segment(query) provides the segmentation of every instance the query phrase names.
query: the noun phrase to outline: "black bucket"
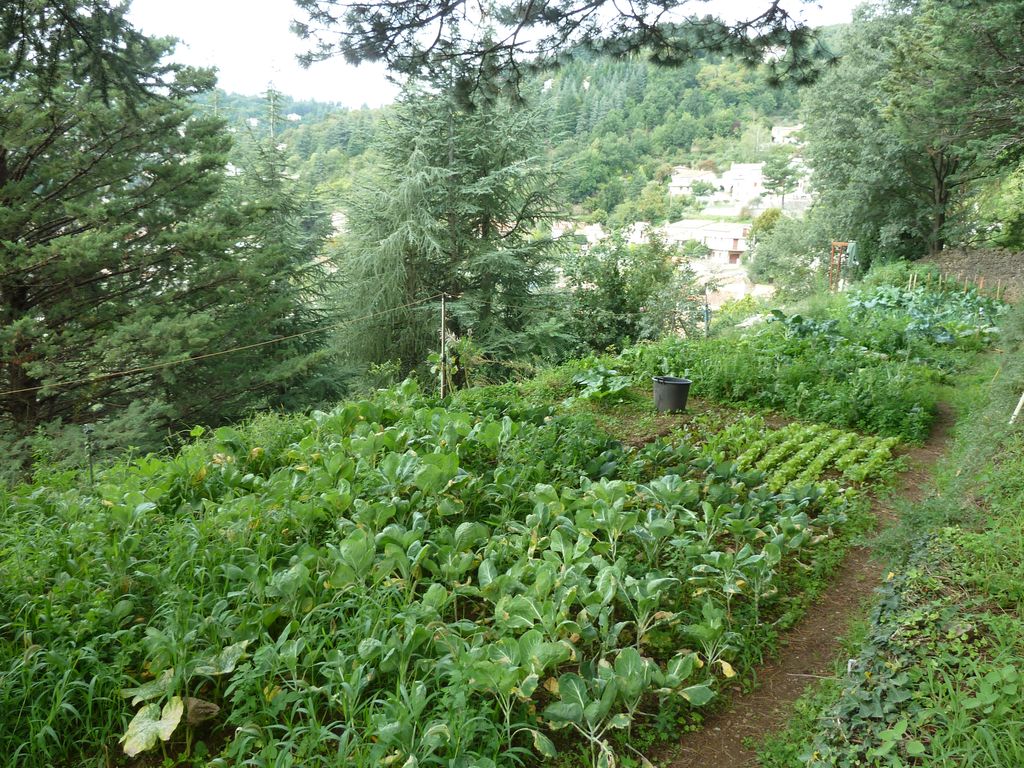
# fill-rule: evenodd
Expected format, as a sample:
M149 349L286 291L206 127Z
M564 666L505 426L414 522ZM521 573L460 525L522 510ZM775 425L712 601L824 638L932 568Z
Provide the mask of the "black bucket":
M692 382L688 379L669 376L654 376L653 381L654 404L658 412L678 412L685 411L687 402L689 389Z

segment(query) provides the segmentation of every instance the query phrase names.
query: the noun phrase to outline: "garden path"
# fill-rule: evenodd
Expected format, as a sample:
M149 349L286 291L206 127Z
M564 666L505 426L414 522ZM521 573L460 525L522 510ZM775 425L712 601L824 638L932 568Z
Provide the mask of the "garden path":
M872 593L882 577L883 564L873 558L870 545L850 549L834 578L799 622L780 638L780 657L756 669L757 688L749 693L733 693L725 707L709 717L700 730L683 734L677 745L664 751L655 762L675 768L746 768L757 765L755 750L750 747L784 726L792 714L792 705L815 679L832 673L843 639L855 620L865 617ZM906 453L909 468L898 477L892 498L920 501L927 490L934 466L947 448L954 419L952 409L942 403L927 443ZM872 507L880 528L888 527L894 520L891 500L878 499Z

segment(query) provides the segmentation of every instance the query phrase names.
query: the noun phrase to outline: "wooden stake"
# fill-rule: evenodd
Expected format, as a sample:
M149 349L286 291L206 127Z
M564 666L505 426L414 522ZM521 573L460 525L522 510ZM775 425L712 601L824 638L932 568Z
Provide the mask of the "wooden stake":
M442 293L441 300L440 335L440 397L443 399L446 393L446 369L445 328L446 324L445 307L446 294Z
M1024 394L1022 394L1020 399L1009 421L1009 425L1013 425L1017 418L1021 410L1024 405Z

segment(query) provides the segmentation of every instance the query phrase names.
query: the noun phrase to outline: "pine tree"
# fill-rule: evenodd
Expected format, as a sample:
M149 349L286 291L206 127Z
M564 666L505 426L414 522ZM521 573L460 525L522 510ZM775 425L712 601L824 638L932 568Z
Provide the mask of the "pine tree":
M230 348L282 338L286 340L216 358L205 366L193 366L192 381L201 376L206 380L201 390L180 392L177 397L179 417L185 421L216 424L258 407L295 409L328 402L344 393L346 376L328 346L329 334L313 332L337 323L338 318L331 306L336 288L336 269L327 253L327 243L333 234L330 215L317 195L291 176L280 135L284 120L280 110L283 95L271 88L266 93L265 133L242 138L231 156L238 173L227 180L212 220L223 221L227 229L239 234L230 249L244 291L237 291L220 307L221 347ZM211 400L210 392L220 396Z

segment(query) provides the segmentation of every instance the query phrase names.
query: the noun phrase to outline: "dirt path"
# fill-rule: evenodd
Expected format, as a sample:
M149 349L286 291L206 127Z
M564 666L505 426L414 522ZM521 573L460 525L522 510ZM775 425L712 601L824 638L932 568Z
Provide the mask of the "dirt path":
M745 741L757 742L767 735L784 727L791 714L791 706L816 677L831 674L841 641L855 619L862 617L864 605L880 581L882 564L872 560L870 548L860 547L849 551L835 578L796 626L782 636L780 658L757 669L757 689L749 693L733 693L726 708L711 716L700 731L683 734L669 761L658 761L674 768L743 768L756 765L756 752L743 745ZM911 450L906 457L910 468L898 478L894 496L915 501L921 499L935 464L945 451L954 419L952 410L942 404L928 441L924 446ZM878 501L873 510L882 528L892 523L894 513L884 501Z

